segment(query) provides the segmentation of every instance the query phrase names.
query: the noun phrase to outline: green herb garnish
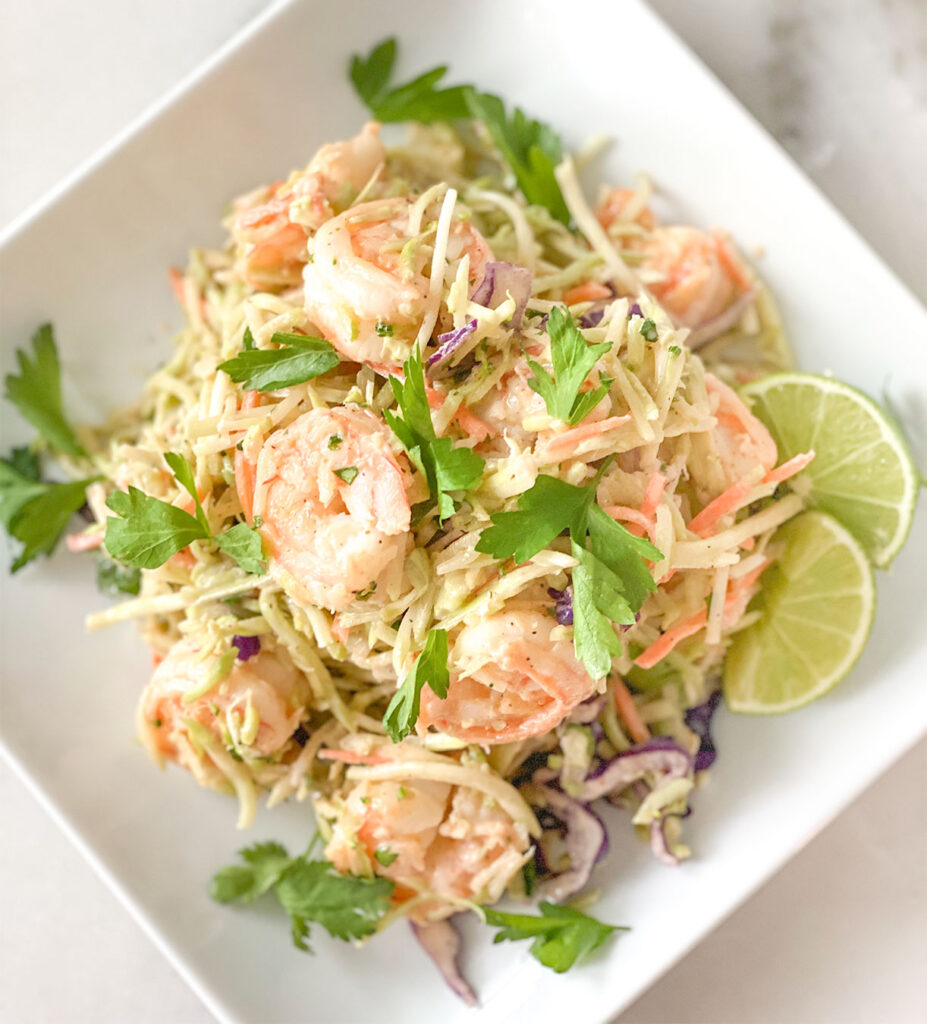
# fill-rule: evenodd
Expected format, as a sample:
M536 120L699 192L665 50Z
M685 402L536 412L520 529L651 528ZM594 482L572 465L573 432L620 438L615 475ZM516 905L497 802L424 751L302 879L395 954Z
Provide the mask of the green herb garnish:
M559 306L550 311L547 327L554 377L536 362L529 359L528 363L534 375L528 382L529 386L544 399L548 414L572 426L580 422L607 393L607 386L603 384L582 394L581 389L597 360L611 348L608 342L595 345L589 345L567 311Z
M528 560L566 530L570 533L572 554L579 564L573 569L574 649L592 678L600 679L610 671L612 657L621 653L621 644L611 623L631 624L648 594L657 588L644 559L659 561L663 556L649 541L636 537L613 520L595 502L596 487L610 459L587 486L578 487L544 474L518 500L518 510L497 513L491 517L492 525L483 531L475 549L501 560L513 558L517 564Z
M401 383L396 377L390 377L390 384L402 417L389 410L383 412L384 417L417 469L425 475L432 499L437 503L439 517L442 521L453 514L455 507L450 492L471 489L479 483L485 463L482 458L469 449L455 446L450 438L437 438L432 421L425 388L421 354L416 347L403 366L405 380Z
M346 483L350 485L358 475L359 471L356 466L349 466L334 470L334 474Z
M442 629L432 629L429 633L422 652L394 695L383 717L383 724L394 743L398 743L413 730L419 714L422 687L427 684L439 698L446 698L449 685L448 662L448 633Z
M362 878L339 874L327 860L310 861L303 857L291 858L283 846L275 841L256 844L238 852L245 864L232 865L221 870L213 877L210 891L213 899L223 903L250 903L272 890L291 919L291 932L294 944L303 951L311 951L308 943L310 922L320 924L335 938L350 940L363 938L375 932L379 920L389 907L394 883L382 878Z
M288 333L275 332L271 339L276 349L254 349L249 328L245 333L245 347L237 356L218 365L218 369L226 373L246 390L264 392L297 385L314 378L338 366L339 359L332 345L323 339Z
M365 57L354 55L350 65L350 77L360 97L378 120L385 122L412 120L424 123L470 118L482 121L514 174L518 185L529 202L544 207L558 220L569 224L570 215L553 171L563 155L560 139L547 125L529 118L518 108L509 116L502 100L496 95L480 92L468 84L439 89L438 84L447 73L447 66L439 66L400 86L390 86L397 53L397 41L393 37L380 43Z
M17 349L16 356L20 371L19 375L9 374L6 378L6 398L16 406L22 416L33 425L48 444L60 453L79 458L87 454L64 415L60 375L60 364L51 324L46 324L39 328L31 340L32 353Z
M615 932L629 930L624 927L605 924L570 907L541 902L539 906L540 915L511 914L484 907L487 924L501 929L494 938L494 942L532 940L531 953L540 963L559 973L565 972L596 949Z

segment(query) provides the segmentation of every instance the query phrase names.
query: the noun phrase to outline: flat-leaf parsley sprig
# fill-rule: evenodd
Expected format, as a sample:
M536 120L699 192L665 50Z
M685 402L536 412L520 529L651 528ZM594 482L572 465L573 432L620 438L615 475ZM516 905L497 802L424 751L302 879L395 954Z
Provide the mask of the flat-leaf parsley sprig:
M529 203L544 207L561 223L568 224L571 217L553 170L563 157L559 136L548 126L530 118L517 107L510 116L501 98L493 94L480 92L470 85L437 88L447 71L447 66L438 66L401 85L390 86L397 53L396 39L390 38L380 43L365 57L356 54L351 60L349 74L359 96L379 121L388 122L412 120L424 123L472 118L483 123L513 173L518 186Z
M49 555L55 550L71 518L86 502L86 486L102 478L96 475L65 483L43 482L40 477L39 457L32 448L21 447L13 450L7 459L0 459L0 521L10 536L22 544L22 549L12 562L11 572L16 572L40 555ZM59 357L52 327L48 324L40 327L31 340L31 351L16 350L19 374L11 373L5 379L6 397L38 432L41 440L57 453L76 460L84 472L91 465L86 452L64 412Z
M558 973L565 972L604 943L614 932L630 930L626 927L608 925L571 907L543 902L539 904L540 915L506 913L489 908L483 910L487 924L502 929L494 936L494 943L532 939L530 953L542 964Z
M333 346L324 339L289 333L275 332L270 340L277 348L259 349L255 347L251 330L247 327L243 341L243 350L236 356L218 365L218 369L226 373L246 390L265 392L298 385L335 368L340 362Z
M389 908L394 886L391 881L381 878L365 878L339 874L327 860L308 860L308 854L291 858L284 846L275 842L256 843L238 852L243 862L223 868L212 879L210 894L218 902L247 904L272 891L290 918L293 943L302 951L312 952L308 942L311 923L321 924L332 937L344 940L362 939L374 933L379 921Z
M411 733L418 718L422 687L427 684L441 699L446 698L449 686L448 659L448 636L445 629L432 629L429 633L422 651L391 700L382 720L383 724L394 743L398 743Z
M435 431L426 394L421 353L416 347L403 366L404 382L391 376L390 385L402 416L386 409L383 414L388 424L403 446L413 464L426 477L431 497L437 504L439 517L442 521L454 513L455 507L450 492L471 489L480 482L485 461L470 449L455 446L450 438L438 438Z
M580 422L602 400L609 388L604 383L589 391L580 391L598 359L611 348L608 342L589 346L567 310L554 306L548 317L547 330L550 340L551 361L554 373L553 377L534 360L528 359L528 364L534 375L528 382L529 386L543 398L549 415L572 426Z
M621 645L612 624L631 625L645 598L657 588L645 560L658 561L664 557L649 541L636 537L608 516L595 502L597 485L612 459L603 464L590 484L578 487L542 474L532 487L518 498L518 510L495 513L491 518L492 525L483 531L475 549L501 560L512 558L517 564L529 560L562 533L569 531L572 553L578 564L573 568L574 649L591 677L598 680L610 672L612 658L621 653Z
M144 569L156 569L195 540L211 540L250 574L261 574L266 568L260 534L245 523L239 523L220 534L213 535L195 487L193 471L187 459L176 453L165 453L165 459L178 483L190 494L194 504L195 515L131 486L127 491L114 491L105 503L117 516L107 518L104 545L111 556L124 564Z

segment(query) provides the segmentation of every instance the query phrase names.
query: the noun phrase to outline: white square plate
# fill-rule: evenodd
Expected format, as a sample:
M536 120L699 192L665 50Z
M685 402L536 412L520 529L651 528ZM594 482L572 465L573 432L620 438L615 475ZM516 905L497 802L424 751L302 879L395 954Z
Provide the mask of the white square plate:
M448 61L457 80L472 80L558 126L573 146L602 131L619 140L603 171L618 182L640 168L651 172L678 220L728 227L744 248L765 247L761 268L779 300L801 364L878 392L887 380L901 408L913 408L927 395L925 312L754 122L644 5L637 2L477 0L454 6L420 0L392 3L291 3L272 10L11 233L0 251L5 365L41 321L56 323L75 413L87 418L131 396L165 353L177 319L164 268L184 261L188 246L221 241L218 222L227 199L304 164L318 144L353 134L364 118L345 76L346 57L393 33L401 40L403 74ZM482 996L482 1011L468 1011L449 994L403 927L359 951L316 934L314 959L294 951L282 916L259 908L239 913L213 904L206 894L208 879L244 842L274 836L298 849L313 826L306 805L262 813L251 836L237 834L228 800L197 788L182 771L155 772L133 738L133 706L148 673L147 659L130 627L87 637L81 628L84 613L102 606L85 563L64 554L4 582L2 734L7 754L98 869L220 1019L232 1021L426 1021L601 1020L620 1010L745 898L927 729L923 569L927 562L927 519L923 507L903 557L879 582L879 614L870 644L853 675L832 696L793 716L767 720L719 716L720 757L708 786L698 794L687 834L696 857L677 871L659 866L626 830L615 830L612 854L599 870L601 918L634 927L593 961L563 977L543 970L522 947L471 936L465 967ZM25 433L20 423L4 422L4 447Z

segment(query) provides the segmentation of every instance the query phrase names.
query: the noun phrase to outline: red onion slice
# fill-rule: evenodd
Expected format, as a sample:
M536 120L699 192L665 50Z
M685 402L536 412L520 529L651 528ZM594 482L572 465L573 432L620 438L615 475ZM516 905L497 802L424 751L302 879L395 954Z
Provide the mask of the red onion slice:
M419 924L410 920L410 925L417 940L438 968L443 978L452 991L468 1006L477 1006L477 998L473 989L460 972L458 960L461 944L460 936L450 919Z
M460 328L440 334L436 338L439 347L428 359L426 364L429 368L441 364L450 357L460 344L474 333L477 327L477 320L473 319Z
M527 268L503 261L494 261L487 264L484 277L471 297L473 302L488 308L494 308L505 299L507 292L511 295L516 304L515 312L510 321L513 328L518 329L521 325L521 320L530 297L533 275Z
M734 302L718 315L694 328L686 338L686 344L691 350L695 350L724 333L736 325L746 310L755 299L756 293L755 289L750 289L737 298Z
M657 860L669 866L677 866L681 863L679 857L670 850L665 831L666 819L661 818L650 822L650 847Z

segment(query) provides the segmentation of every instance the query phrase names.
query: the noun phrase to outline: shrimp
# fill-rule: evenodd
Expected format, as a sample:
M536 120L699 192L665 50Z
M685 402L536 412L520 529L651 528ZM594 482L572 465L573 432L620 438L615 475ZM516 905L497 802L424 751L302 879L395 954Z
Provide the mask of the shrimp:
M705 373L705 386L713 406L716 425L711 434L712 441L726 475L730 481L741 481L753 474L761 477L756 467L761 466L764 472L768 472L777 464L778 454L775 442L767 429L749 410L734 390L710 373Z
M232 236L240 252L243 275L250 284L260 288L292 286L299 283L301 271L308 258L307 244L311 233L342 209L364 188L384 162L385 156L379 136L379 124L369 122L354 139L322 146L303 171L291 176L288 181L266 189L262 201L238 213L232 223Z
M550 639L556 622L542 610L520 609L494 614L477 623L464 626L454 643L453 660L461 671L451 678L447 698L442 700L429 689L423 689L419 722L470 743L498 743L519 740L547 732L557 726L575 706L595 692L596 684L575 657L572 643L568 638Z
M694 327L714 318L730 305L736 294L736 283L729 271L729 263L721 252L718 239L690 226L658 227L633 246L644 255L639 269L656 274L657 278L648 284L649 289L665 309L683 326Z
M529 386L528 381L533 375L525 359L520 359L515 362L512 372L503 377L497 385L469 409L489 430L491 436L501 436L511 439L521 446L530 443L533 435L523 427L523 421L533 416L544 415L546 408L543 398Z
M185 693L203 688L216 666L216 657L204 655L191 640L177 641L155 671L139 702L136 723L140 740L156 762L173 761L190 771L201 784L216 788L225 784L225 776L203 754L203 744L190 732L198 725L213 734L224 751L230 739L240 756L271 757L283 749L306 716L305 703L309 690L305 679L281 649L266 648L246 661L237 661L226 678L193 700L184 700Z
M513 820L501 806L473 788L426 780L404 782L363 780L351 790L341 809L324 854L340 872L362 874L372 867L376 874L395 881L398 900L403 901L418 892L432 893L436 898L417 904L410 916L419 921L438 920L455 912L461 899L481 903L495 903L527 858L531 840L524 825Z
M312 259L303 272L305 309L310 319L343 355L358 362L392 366L401 363L425 316L429 285L425 271L430 269L431 250L408 233L413 202L407 198L392 198L362 204L327 222L316 234L310 247ZM452 221L446 259L453 264L467 254L471 284L482 279L486 264L494 258L488 245L471 223L456 218Z
M651 210L643 203L638 191L625 188L614 188L607 193L596 210L596 216L603 227L607 229L616 222L635 223L648 232L655 227L655 219ZM629 212L634 215L629 217Z
M312 410L269 436L257 457L253 513L263 521L260 529L267 546L271 573L297 602L343 611L362 592L377 601L401 579L403 563L411 543L410 528L411 509L406 485L411 472L391 453L389 429L371 411L351 406ZM379 587L380 594L369 593Z

